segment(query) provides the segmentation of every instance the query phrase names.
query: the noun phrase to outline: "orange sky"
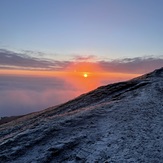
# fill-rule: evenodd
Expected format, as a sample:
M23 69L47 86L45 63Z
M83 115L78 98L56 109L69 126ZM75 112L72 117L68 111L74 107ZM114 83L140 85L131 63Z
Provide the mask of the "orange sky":
M142 74L117 73L103 71L100 67L95 64L81 62L77 62L77 63L70 65L66 70L62 71L56 71L30 70L10 70L4 69L6 70L0 70L0 75L24 76L37 77L44 77L42 78L49 77L57 77L62 79L70 83L74 86L82 89L86 91L89 91L95 88L104 84L107 84L114 82L127 80L138 76ZM88 75L86 76L88 77L84 77L84 74Z
M1 100L0 107L1 107L0 114L2 116L20 115L47 108L48 107L57 105L72 99L82 94L97 88L97 87L121 81L124 81L138 76L142 74L120 73L110 72L102 70L97 64L86 63L76 62L71 65L65 69L61 71L36 70L1 69L0 74L2 91L0 93ZM83 77L85 73L86 77Z

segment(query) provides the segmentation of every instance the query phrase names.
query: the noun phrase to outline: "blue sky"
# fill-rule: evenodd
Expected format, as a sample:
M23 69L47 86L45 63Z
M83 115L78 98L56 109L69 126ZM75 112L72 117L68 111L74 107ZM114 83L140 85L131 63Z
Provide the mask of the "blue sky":
M163 1L161 0L102 0L13 0L15 1L7 0L0 0L0 18L1 22L0 29L0 47L4 49L15 50L28 50L45 53L47 57L55 59L59 54L59 59L71 59L71 55L95 55L102 58L109 58L111 59L127 57L155 56L159 56L162 55L163 49L163 23L162 19L163 15Z

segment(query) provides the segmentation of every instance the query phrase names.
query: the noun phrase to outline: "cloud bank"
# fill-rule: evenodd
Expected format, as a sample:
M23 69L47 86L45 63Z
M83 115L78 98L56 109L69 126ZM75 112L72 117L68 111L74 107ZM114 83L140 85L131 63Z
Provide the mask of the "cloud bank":
M72 65L76 63L83 62L87 62L99 66L103 71L110 72L132 73L146 73L152 71L157 68L159 68L163 66L163 55L158 57L145 57L127 58L111 60L96 60L96 56L92 55L84 56L76 56L70 61L63 61L55 60L41 59L36 57L32 57L26 54L22 53L18 53L2 49L0 49L0 68L3 69L32 69L37 70L35 69L44 70L64 71L65 70Z
M163 56L158 58L152 57L145 57L129 58L125 58L120 60L106 61L100 61L99 63L102 68L107 71L115 72L130 73L138 73L143 74L154 70L155 69L159 68L163 66Z
M61 62L63 61L47 60L38 58L29 56L29 55L22 53L17 53L10 51L2 49L0 49L0 68L7 69L32 69L37 70L35 69L48 70L60 70L66 67L69 63L69 61L67 61Z
M11 76L0 76L0 117L7 116L16 115L20 115L36 111L50 107L67 101L79 95L80 95L81 91L76 88L74 88L72 84L67 83L64 81L57 78L38 78Z

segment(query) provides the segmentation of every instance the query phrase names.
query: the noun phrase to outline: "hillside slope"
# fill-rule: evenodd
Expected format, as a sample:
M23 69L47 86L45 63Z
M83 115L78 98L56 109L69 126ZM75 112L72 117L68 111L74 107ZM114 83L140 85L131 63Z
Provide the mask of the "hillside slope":
M29 163L33 162L44 163L50 162L59 163L70 162L68 163L82 162L93 163L91 162L127 163L134 162L159 163L163 163L163 67L153 72L131 80L100 87L86 94L82 95L77 98L59 106L49 108L43 111L30 114L6 124L0 125L0 162L25 163Z

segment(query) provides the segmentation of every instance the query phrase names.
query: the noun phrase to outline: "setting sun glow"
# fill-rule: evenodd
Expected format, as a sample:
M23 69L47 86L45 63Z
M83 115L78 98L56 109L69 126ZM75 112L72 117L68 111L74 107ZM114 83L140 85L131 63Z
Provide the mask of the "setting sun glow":
M85 73L82 75L86 78L89 76L87 75L89 74Z
M120 73L116 72L108 72L101 69L99 65L94 63L86 62L75 62L71 64L65 70L61 71L38 70L20 70L14 69L12 70L8 69L4 69L0 70L0 75L5 76L16 76L20 77L21 76L25 77L27 76L32 77L36 77L40 79L43 78L57 78L71 84L72 85L76 88L82 90L81 93L90 91L100 86L105 84L112 83L115 81L120 81L125 80L136 77L136 76L140 76L141 74Z

